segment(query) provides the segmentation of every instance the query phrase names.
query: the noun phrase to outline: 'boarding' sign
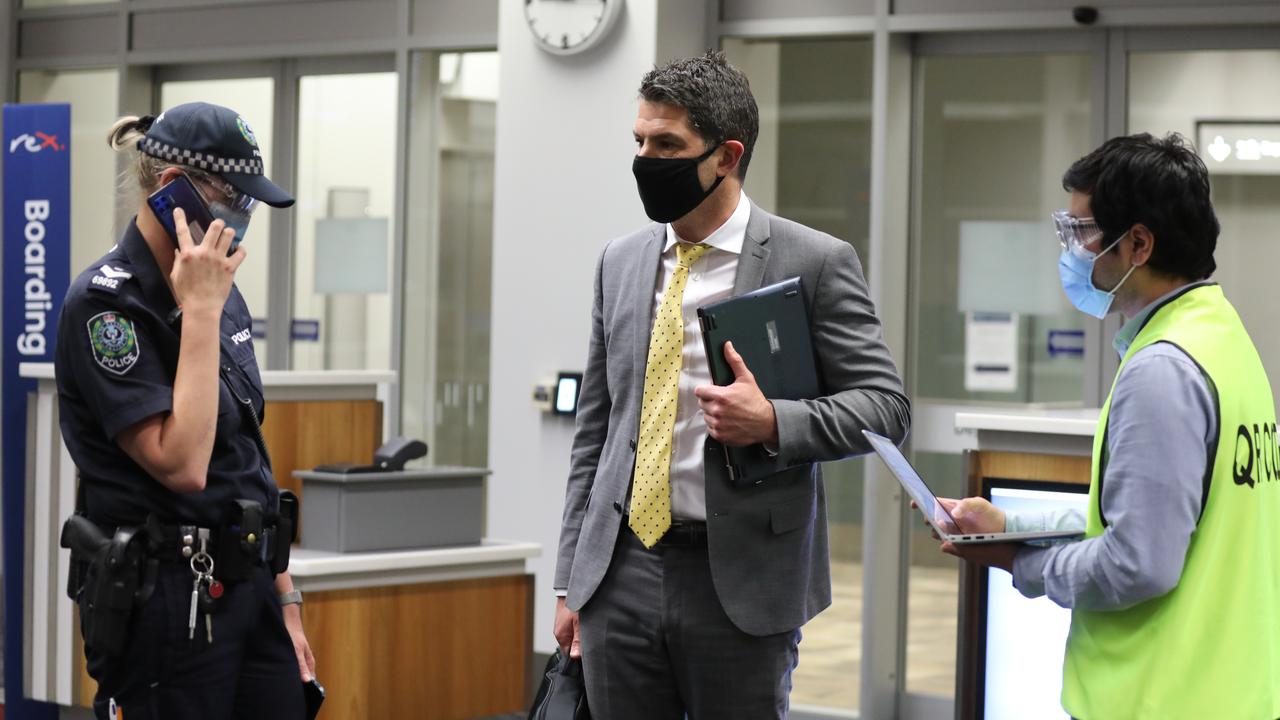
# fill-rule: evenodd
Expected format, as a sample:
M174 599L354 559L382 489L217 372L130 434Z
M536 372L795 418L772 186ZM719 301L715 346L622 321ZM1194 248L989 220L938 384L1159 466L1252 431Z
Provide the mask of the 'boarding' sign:
M3 256L3 275L0 292L3 309L0 323L3 394L3 560L5 628L4 666L7 715L16 718L49 717L47 710L23 701L23 607L27 400L35 381L19 377L19 364L52 362L59 310L68 286L70 266L70 105L5 105L3 112Z

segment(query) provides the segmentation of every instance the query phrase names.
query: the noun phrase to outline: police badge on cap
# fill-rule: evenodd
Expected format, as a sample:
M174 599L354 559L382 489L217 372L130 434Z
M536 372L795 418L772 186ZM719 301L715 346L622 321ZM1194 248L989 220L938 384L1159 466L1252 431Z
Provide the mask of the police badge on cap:
M157 117L138 145L141 151L159 159L213 173L223 178L240 192L274 207L289 207L295 202L292 196L265 177L262 156L254 134L245 120L231 109L208 103L194 102L169 108Z

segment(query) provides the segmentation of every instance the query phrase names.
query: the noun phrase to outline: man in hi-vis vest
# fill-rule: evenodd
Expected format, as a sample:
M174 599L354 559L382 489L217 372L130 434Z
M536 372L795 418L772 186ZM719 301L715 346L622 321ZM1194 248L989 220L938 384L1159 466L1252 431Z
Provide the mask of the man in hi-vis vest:
M1022 545L942 546L945 552L1012 572L1015 586L1027 597L1043 595L1073 611L1065 659L1062 705L1079 720L1280 719L1280 451L1272 391L1257 351L1223 289L1209 279L1216 267L1213 255L1219 231L1205 165L1179 135L1159 139L1143 134L1112 139L1071 166L1062 182L1071 195L1069 208L1053 215L1062 248L1059 265L1063 289L1077 310L1098 318L1118 310L1126 321L1113 343L1122 361L1095 435L1087 514L1007 515L978 497L945 503L964 532L1085 528L1083 541L1040 548Z

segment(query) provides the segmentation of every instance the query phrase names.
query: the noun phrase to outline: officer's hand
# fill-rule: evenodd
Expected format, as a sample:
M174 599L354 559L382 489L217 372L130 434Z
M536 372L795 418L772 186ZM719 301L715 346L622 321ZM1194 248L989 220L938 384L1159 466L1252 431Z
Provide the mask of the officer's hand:
M286 627L290 635L294 648L302 681L307 682L315 677L315 660L304 632L302 623L300 606L296 604L289 604L282 608Z
M228 257L227 253L235 236L234 229L228 228L222 220L215 220L207 230L200 245L195 243L182 211L179 207L173 213L179 246L170 278L178 304L186 314L206 310L220 314L229 294L236 271L245 258L243 245Z
M742 357L736 352L731 342L726 342L723 350L725 359L735 374L735 381L728 386L702 385L694 389L710 436L725 445L738 447L761 443L777 444L776 417L772 403L764 396Z
M571 658L576 659L581 658L581 650L579 630L579 613L568 610L565 597L559 597L557 601L553 633L561 650Z

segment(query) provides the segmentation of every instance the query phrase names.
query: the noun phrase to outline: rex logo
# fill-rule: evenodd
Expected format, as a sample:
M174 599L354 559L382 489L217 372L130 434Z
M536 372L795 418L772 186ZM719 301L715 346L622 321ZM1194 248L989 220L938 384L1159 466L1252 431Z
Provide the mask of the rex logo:
M20 148L32 153L40 152L46 148L51 148L54 152L65 150L67 144L59 144L57 136L37 131L33 135L26 133L17 136L10 141L9 152L14 154Z

